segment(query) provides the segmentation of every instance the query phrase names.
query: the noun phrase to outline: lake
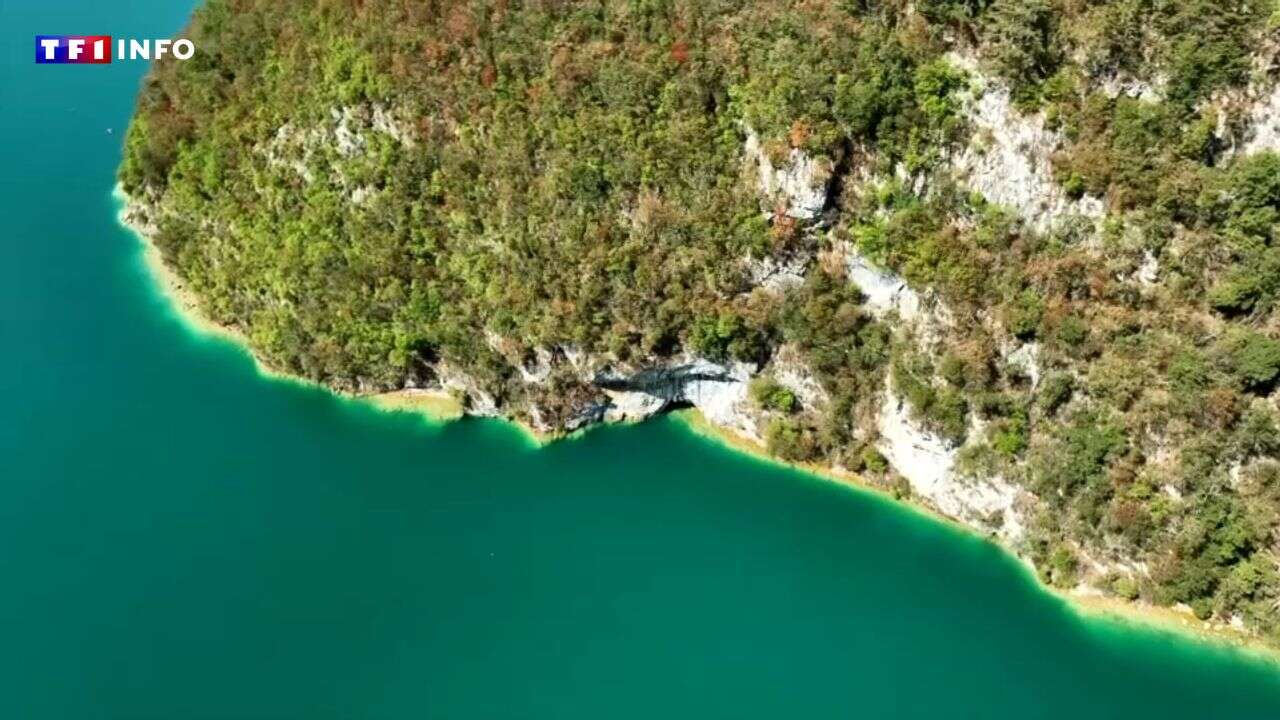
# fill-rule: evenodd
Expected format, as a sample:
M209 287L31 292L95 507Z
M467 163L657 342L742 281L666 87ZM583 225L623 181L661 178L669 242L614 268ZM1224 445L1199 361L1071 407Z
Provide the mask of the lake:
M735 453L693 433L675 418L596 430L540 449L504 422L471 420L441 425L334 397L321 389L261 377L243 350L187 330L149 280L137 240L117 226L111 190L123 133L145 62L118 62L108 66L36 66L31 59L37 32L162 38L179 30L194 4L169 0L0 0L4 55L0 87L4 237L0 264L0 639L0 715L28 720L118 718L699 718L1280 718L1280 668L1165 633L1082 617L1039 587L1019 563L989 543L884 499Z

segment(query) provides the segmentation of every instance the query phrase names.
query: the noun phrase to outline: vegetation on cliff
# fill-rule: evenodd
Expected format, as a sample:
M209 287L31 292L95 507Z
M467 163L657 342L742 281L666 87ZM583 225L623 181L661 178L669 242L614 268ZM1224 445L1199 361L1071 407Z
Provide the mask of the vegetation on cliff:
M1238 113L1221 100L1253 83L1275 83L1253 65L1268 52L1269 6L1262 2L962 0L731 3L727 1L457 2L210 0L188 29L200 50L191 62L159 62L143 86L119 179L148 208L158 246L217 321L242 328L257 352L278 368L342 387L393 388L430 381L443 365L464 373L512 413L533 400L562 422L593 390L564 362L532 385L523 376L541 353L573 351L637 366L683 352L763 369L752 392L771 451L789 459L833 462L877 476L891 471L875 446L876 399L891 386L923 426L962 449L961 471L1013 481L1035 497L1023 548L1051 583L1071 585L1091 567L1114 592L1243 622L1280 643L1280 332L1280 156L1238 153ZM956 55L967 57L1063 139L1051 158L1055 182L1070 196L1104 201L1105 218L1059 217L1043 227L971 190L950 162L977 141L967 120L966 99L984 90ZM823 161L829 198L818 217L798 216L782 201L762 205L757 167L742 149L752 133L779 166L795 151ZM850 248L897 273L950 317L944 324L872 312L841 261ZM769 376L780 347L795 353L822 391L809 400ZM752 279L758 261L804 259L803 280L775 288ZM1013 347L1036 349L1030 363L1013 361Z

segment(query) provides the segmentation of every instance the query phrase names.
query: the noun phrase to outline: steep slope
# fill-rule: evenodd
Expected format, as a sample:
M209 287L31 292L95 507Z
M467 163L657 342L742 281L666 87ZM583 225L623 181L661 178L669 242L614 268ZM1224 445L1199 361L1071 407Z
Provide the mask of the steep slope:
M995 536L1035 564L1047 582L1177 605L1280 641L1280 332L1275 299L1280 290L1280 161L1270 146L1274 81L1265 5L1129 2L1057 6L1035 0L896 3L571 2L567 3L211 0L188 29L200 50L193 61L159 63L143 87L120 173L133 221L153 240L214 321L239 328L266 364L344 390L368 393L411 387L452 389L474 413L512 416L550 433L695 404L716 424L762 442L778 457L845 468Z

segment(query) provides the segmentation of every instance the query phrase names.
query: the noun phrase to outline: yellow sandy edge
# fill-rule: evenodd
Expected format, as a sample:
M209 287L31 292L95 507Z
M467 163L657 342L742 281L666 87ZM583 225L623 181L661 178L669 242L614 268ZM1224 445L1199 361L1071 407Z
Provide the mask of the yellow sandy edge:
M238 329L214 322L202 313L195 295L167 264L151 239L126 220L122 209L117 220L136 237L142 246L144 263L148 273L181 322L199 333L233 342L249 355L261 375L316 387L348 399L359 400L384 411L416 413L435 423L463 419L465 411L458 398L443 390L409 389L361 396L339 392L330 387L271 368L251 350L247 336ZM1039 584L1081 614L1170 631L1214 644L1225 645L1280 664L1280 650L1227 625L1200 621L1188 612L1102 595L1095 595L1050 587L1041 583L1033 568L1023 561ZM854 473L814 463L785 461L769 453L765 447L753 439L712 423L697 409L687 409L672 414L692 431L732 449L781 466L802 470L822 479L875 494L903 505L966 533L991 541L970 527L915 500L903 501ZM521 421L508 419L533 445L542 446L580 433L559 434L542 432ZM118 185L114 194L123 204L126 199Z
M458 397L445 390L435 389L404 389L365 396L352 396L353 399L365 401L379 409L394 412L408 412L422 415L435 422L445 422L459 420L466 417L465 407ZM568 436L568 434L555 434L542 432L521 421L504 418L502 420L520 432L529 443L540 447ZM321 385L332 392L332 388Z
M1261 639L1223 623L1203 621L1195 617L1190 610L1154 605L1146 602L1126 600L1118 597L1077 590L1063 590L1041 585L1065 602L1079 615L1087 617L1099 617L1124 625L1153 629L1191 638L1210 645L1229 648L1256 659L1280 665L1280 649L1267 644Z
M421 414L433 420L442 421L458 420L465 415L462 403L457 398L445 391L421 389L406 389L369 396L365 399L375 406L384 410L409 412Z
M1230 648L1271 663L1280 663L1280 649L1268 645L1260 639L1223 623L1201 621L1188 610L1159 606L1075 589L1065 590L1044 584L1029 562L1014 555L998 542L915 499L903 500L895 497L883 488L854 473L814 463L789 462L772 455L756 440L712 423L696 408L673 413L687 428L722 445L777 465L802 470L818 478L880 496L995 545L1020 561L1040 587L1062 601L1078 615L1084 618L1103 618L1121 624L1174 633L1216 646Z

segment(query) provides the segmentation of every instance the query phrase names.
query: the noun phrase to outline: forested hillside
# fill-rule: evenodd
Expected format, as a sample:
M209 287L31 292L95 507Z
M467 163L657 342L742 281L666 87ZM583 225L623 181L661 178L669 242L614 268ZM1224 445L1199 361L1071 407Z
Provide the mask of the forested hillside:
M743 430L783 458L839 466L952 514L953 499L1062 588L1084 584L1239 625L1280 644L1280 239L1280 151L1276 10L1269 0L794 1L209 0L185 31L199 49L190 62L160 61L144 83L119 174L136 218L215 321L240 328L270 366L350 391L452 386L477 408L564 430L620 401L613 390L652 391L652 370L697 362L750 377ZM924 473L904 438L925 438L946 472Z

